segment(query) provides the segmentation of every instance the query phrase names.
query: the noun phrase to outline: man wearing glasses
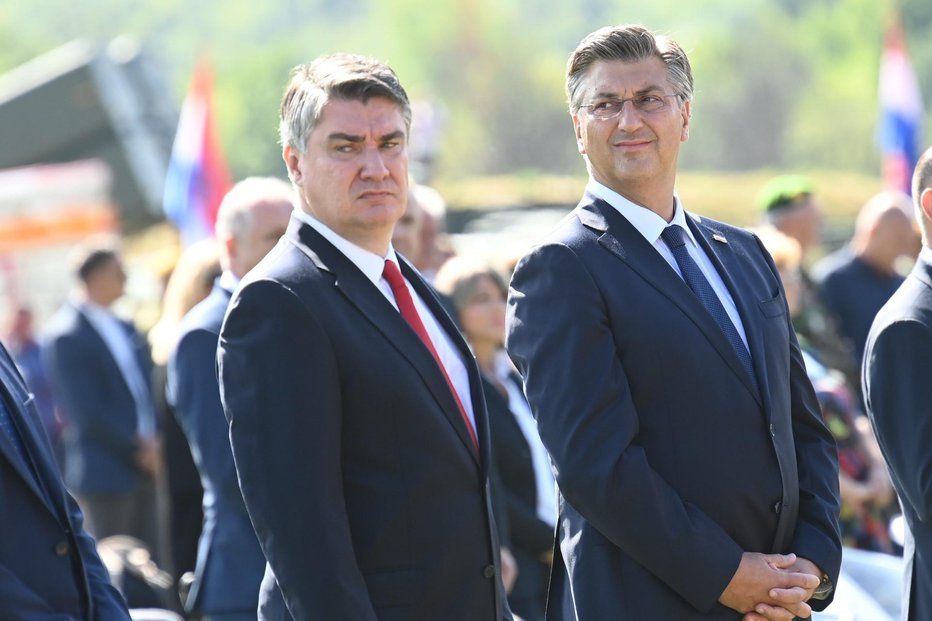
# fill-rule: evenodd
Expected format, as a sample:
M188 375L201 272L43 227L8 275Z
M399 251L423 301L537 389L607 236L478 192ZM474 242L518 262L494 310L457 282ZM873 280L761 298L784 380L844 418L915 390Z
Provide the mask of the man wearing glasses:
M523 375L542 439L550 454L561 490L560 515L547 619L788 620L828 605L839 568L837 461L833 439L823 424L790 322L778 272L757 237L743 230L687 213L674 191L679 146L688 138L693 85L688 57L675 42L634 25L600 29L586 37L569 58L566 88L578 146L591 175L584 197L571 216L517 265L509 294L508 350Z

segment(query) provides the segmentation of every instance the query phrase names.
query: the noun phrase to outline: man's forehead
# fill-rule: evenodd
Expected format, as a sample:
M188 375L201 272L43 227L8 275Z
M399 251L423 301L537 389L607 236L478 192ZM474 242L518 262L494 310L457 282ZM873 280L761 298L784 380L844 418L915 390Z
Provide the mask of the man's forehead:
M376 137L386 134L401 131L406 134L404 118L401 106L394 101L384 97L372 97L366 100L356 99L330 99L323 106L315 131L320 127L328 137L334 134L344 134L366 136L374 131Z
M666 66L661 59L653 57L633 61L611 60L599 60L594 62L587 71L584 84L588 90L597 90L601 88L615 88L622 86L629 88L641 89L655 87L665 87L668 83L668 74Z

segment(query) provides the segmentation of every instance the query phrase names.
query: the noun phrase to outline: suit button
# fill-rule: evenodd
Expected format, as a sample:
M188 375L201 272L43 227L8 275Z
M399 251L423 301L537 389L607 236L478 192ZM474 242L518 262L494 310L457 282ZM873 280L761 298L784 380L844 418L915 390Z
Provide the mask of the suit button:
M770 424L769 429L771 436L774 436L775 438L776 433L775 426L772 424Z
M773 510L775 514L780 514L782 509L782 501L776 501L773 507Z
M70 547L67 541L61 541L56 544L54 550L56 555L61 556L61 557L65 556L69 553Z
M489 565L484 568L483 573L484 578L493 578L496 573L495 569L493 565Z

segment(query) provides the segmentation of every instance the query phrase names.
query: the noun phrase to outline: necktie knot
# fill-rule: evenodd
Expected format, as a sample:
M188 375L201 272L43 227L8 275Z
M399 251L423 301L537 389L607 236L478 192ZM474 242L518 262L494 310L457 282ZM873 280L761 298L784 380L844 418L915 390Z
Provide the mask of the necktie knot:
M686 233L681 226L674 224L665 227L661 234L661 237L668 246L672 248L677 248L685 245L687 241L685 237Z

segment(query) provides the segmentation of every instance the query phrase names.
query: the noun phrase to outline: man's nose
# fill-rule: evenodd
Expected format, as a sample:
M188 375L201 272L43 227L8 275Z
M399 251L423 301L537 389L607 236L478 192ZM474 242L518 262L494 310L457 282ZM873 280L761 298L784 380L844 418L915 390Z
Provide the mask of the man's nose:
M389 174L389 170L385 163L384 155L378 147L366 148L364 152L364 160L362 165L361 176L366 179L373 179L378 180L386 178Z

